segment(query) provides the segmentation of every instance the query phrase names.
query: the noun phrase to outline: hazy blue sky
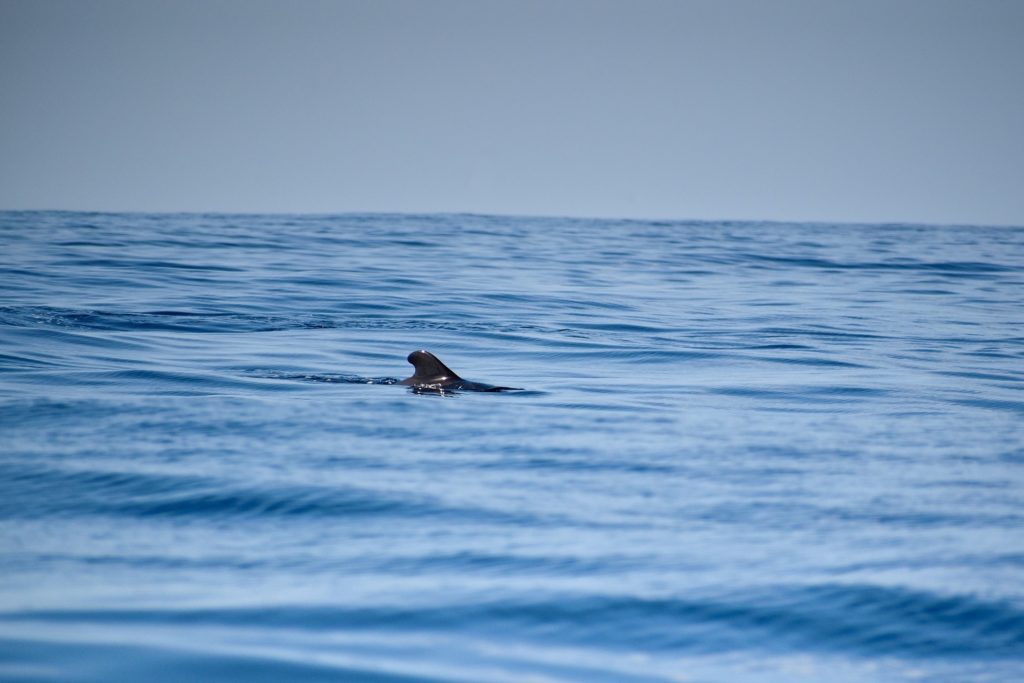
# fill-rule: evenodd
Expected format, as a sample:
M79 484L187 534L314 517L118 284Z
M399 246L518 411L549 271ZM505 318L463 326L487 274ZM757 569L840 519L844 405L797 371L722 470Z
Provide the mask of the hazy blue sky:
M0 0L0 208L337 212L350 211L455 211L558 215L1024 224L1024 1L754 0L687 2L517 0L513 2L369 0L362 2Z

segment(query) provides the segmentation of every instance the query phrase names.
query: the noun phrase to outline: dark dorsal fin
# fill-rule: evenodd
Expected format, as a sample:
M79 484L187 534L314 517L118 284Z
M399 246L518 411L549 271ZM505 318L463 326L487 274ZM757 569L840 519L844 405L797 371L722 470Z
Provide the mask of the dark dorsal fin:
M402 381L401 384L433 384L462 380L459 376L451 370L435 356L426 350L418 350L409 354L407 361L415 367L414 375Z

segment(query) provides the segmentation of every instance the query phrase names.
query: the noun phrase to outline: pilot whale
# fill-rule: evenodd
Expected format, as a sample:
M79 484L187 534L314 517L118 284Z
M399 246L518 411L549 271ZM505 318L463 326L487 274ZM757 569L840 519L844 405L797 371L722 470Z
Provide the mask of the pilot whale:
M419 350L411 352L407 358L408 362L414 366L415 371L412 376L400 381L399 384L412 386L414 390L436 391L442 393L448 391L470 391L491 392L517 390L519 388L496 386L468 381L461 378L433 354L425 350Z

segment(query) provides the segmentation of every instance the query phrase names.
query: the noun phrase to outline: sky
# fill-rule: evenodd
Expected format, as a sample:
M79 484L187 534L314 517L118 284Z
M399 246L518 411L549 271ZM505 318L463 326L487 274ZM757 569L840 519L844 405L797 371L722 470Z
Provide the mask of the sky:
M1024 225L1024 0L515 0L382 0L351 1L183 0L0 0L0 209L267 212L448 212L609 217Z

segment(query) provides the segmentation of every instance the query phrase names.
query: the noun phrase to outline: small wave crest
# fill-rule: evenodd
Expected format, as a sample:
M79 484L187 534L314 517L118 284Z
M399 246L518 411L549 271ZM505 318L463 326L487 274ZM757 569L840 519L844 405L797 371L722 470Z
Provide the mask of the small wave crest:
M264 629L298 628L322 631L391 630L427 633L437 631L497 636L511 628L540 642L553 637L560 642L621 651L636 649L694 655L721 654L753 649L772 655L795 648L808 652L924 660L983 656L993 659L1017 659L1024 644L1024 612L1013 605L965 596L949 596L904 588L869 585L824 584L798 587L777 586L735 594L699 597L651 598L602 595L553 596L530 601L497 599L412 606L293 606L192 609L35 610L3 615L9 619L135 624L195 624L260 627Z

